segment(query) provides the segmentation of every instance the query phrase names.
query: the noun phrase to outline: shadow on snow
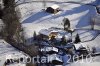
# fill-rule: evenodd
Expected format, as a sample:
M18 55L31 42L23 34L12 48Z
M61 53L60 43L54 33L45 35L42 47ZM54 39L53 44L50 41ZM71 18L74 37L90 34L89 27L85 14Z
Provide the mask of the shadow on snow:
M34 14L22 22L25 23L31 23L40 19L44 17L49 15L50 14L43 11L39 11L41 12L36 12L38 13Z

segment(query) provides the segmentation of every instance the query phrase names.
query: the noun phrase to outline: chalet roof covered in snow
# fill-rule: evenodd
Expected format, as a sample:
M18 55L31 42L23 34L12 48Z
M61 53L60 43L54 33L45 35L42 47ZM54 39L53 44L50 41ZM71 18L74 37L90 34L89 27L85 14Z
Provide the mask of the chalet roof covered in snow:
M46 29L43 29L39 31L40 34L47 35L47 36L52 32Z
M57 31L53 30L41 29L39 33L44 35L48 36L52 33L57 33Z
M59 6L55 4L51 6L50 7L54 9L60 8L59 7Z

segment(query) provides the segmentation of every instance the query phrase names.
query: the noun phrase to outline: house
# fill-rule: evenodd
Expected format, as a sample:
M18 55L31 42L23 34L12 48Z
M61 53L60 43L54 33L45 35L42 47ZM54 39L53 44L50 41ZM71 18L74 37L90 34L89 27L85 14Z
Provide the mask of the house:
M61 39L64 35L66 39L66 41L68 41L70 40L70 37L66 34L65 36L64 33L60 33L58 30L46 29L41 29L39 32L40 36L44 39L52 39L50 38L55 37L57 41L61 41Z
M53 37L51 36L57 37L58 33L59 32L53 31L49 34L49 38Z
M47 7L46 12L50 13L54 13L54 14L60 11L59 6L55 4L56 5L53 5L49 7Z
M41 29L43 30L39 30L41 31L39 32L42 37L47 39L51 39L52 35L53 36L56 38L58 34L58 32L53 30Z
M0 66L26 66L26 62L23 61L28 61L26 60L30 57L28 55L23 52L18 50L6 42L5 40L1 39L0 40Z

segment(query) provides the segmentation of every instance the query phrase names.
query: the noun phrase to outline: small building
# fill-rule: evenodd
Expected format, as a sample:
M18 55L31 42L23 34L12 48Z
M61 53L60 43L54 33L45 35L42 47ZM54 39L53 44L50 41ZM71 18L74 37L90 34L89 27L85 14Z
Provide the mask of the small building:
M54 14L60 11L59 6L57 5L53 5L49 7L47 7L46 12L50 13L54 13Z

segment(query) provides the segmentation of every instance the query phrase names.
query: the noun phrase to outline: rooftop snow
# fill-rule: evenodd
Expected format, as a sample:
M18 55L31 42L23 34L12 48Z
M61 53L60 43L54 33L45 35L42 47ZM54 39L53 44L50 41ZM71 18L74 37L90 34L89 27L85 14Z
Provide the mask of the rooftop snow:
M59 6L55 4L56 5L49 6L54 9L60 8L59 7Z
M58 49L54 47L45 47L40 50L42 51L48 51L46 52L53 51L58 52Z

